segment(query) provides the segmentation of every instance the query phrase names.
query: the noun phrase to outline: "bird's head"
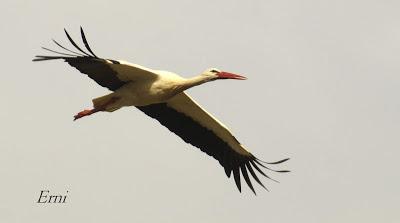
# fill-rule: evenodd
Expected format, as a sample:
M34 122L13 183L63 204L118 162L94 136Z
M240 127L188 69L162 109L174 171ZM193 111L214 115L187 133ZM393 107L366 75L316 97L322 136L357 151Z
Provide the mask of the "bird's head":
M227 72L214 68L210 68L208 69L202 73L202 76L208 77L209 80L228 79L244 80L248 79L245 77L240 75Z

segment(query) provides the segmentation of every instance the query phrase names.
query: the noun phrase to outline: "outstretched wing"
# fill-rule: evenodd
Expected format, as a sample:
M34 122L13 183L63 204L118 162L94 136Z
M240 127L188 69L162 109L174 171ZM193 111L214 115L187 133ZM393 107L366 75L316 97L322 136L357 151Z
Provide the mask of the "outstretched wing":
M182 92L171 99L166 103L154 104L137 108L149 116L158 120L163 125L180 137L186 142L191 144L207 154L215 158L224 167L226 175L230 177L232 171L238 189L241 191L240 172L251 190L255 193L255 191L248 173L262 186L266 189L255 173L254 169L269 179L272 179L262 171L261 167L277 172L289 172L285 170L273 170L264 164L276 164L284 162L288 159L270 163L264 162L258 159L245 149L224 125L211 115L200 107L194 100L189 97L186 93Z
M86 52L79 47L64 28L64 30L67 37L71 43L78 51L78 52L69 49L63 46L55 40L52 41L58 46L68 52L61 52L42 47L43 49L57 54L56 56L45 56L39 55L34 58L33 61L42 61L58 59L62 59L69 64L88 76L100 85L114 91L129 82L144 79L158 78L157 76L152 70L142 66L118 60L105 59L97 57L89 46L85 35L81 26L80 30L83 43L88 52Z

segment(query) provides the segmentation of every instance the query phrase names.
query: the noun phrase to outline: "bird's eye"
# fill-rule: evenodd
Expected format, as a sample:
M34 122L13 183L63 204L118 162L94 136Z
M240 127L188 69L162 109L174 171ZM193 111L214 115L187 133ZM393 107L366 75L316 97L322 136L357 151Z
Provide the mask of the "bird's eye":
M214 69L212 69L211 72L214 73L218 73L220 72Z

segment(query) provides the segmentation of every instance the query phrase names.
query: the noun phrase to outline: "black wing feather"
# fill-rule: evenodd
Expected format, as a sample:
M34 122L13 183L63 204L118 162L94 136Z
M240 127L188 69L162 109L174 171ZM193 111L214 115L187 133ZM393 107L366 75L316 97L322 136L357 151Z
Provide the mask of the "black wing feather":
M76 68L81 72L88 75L91 79L95 80L98 84L109 89L110 90L114 91L121 87L128 82L121 81L117 76L117 73L108 66L104 59L99 59L91 57L90 58L86 57L80 58L66 58L65 61L72 66Z
M235 167L233 170L233 174L235 183L240 193L241 191L240 172L239 167Z
M84 32L82 27L80 27L81 36L84 44L86 48L94 57L98 58L93 52L90 47L85 36Z
M117 61L109 60L102 59L97 57L90 48L85 36L81 27L82 39L85 45L88 50L93 56L83 51L72 39L66 30L64 29L68 39L69 39L73 46L75 46L80 52L84 53L84 55L66 48L53 39L53 41L56 45L69 52L76 54L77 55L55 51L47 48L41 47L46 50L63 56L45 56L39 55L34 58L33 61L42 61L58 59L62 59L69 64L77 69L82 73L86 74L97 83L102 86L114 91L126 84L127 82L119 79L116 72L110 68L108 60L114 63L118 63Z
M60 52L46 48L47 47L43 47L41 48L50 52L56 53L62 55L75 57L76 55L65 53Z
M72 53L76 54L78 54L74 56L85 56L85 55L71 50L66 48L66 47L63 46L55 40L53 39L51 40L57 45L63 49Z
M250 163L246 163L246 166L249 171L255 180L263 187L268 191L268 190L259 179L258 176L257 176L252 168Z
M91 55L82 50L73 40L65 28L64 30L67 37L74 47L84 54L90 57L91 57Z
M234 179L238 190L241 191L240 174L241 171L246 182L255 194L255 191L246 170L248 170L256 181L258 183L265 188L254 172L250 165L253 164L258 171L263 175L271 179L253 162L257 159L253 155L247 156L238 153L229 147L230 146L211 131L205 128L188 116L175 110L166 103L159 103L146 106L136 107L149 116L159 121L159 122L181 138L186 142L198 148L202 151L218 160L220 164L224 167L225 173L229 178L232 172L233 172Z
M247 172L246 166L245 165L247 164L243 164L240 166L242 174L247 184L253 192L255 195L256 193L253 187L250 179Z

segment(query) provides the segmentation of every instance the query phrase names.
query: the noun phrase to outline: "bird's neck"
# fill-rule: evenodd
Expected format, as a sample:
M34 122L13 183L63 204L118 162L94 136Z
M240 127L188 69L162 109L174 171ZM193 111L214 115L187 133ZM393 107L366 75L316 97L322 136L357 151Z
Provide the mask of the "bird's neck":
M212 80L212 78L207 76L201 75L199 75L194 77L185 79L182 85L183 89L184 90L185 90L192 87L203 84L204 83L208 82Z

